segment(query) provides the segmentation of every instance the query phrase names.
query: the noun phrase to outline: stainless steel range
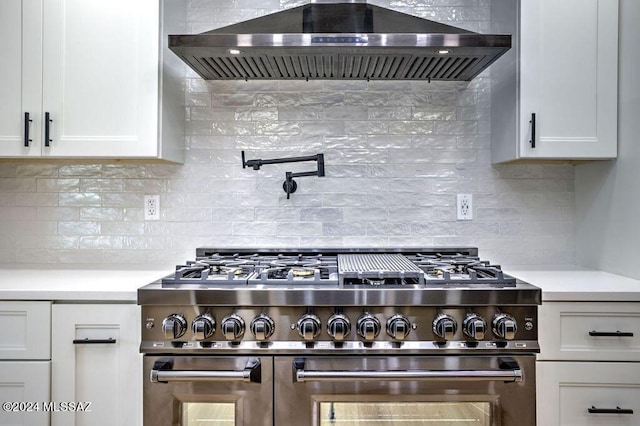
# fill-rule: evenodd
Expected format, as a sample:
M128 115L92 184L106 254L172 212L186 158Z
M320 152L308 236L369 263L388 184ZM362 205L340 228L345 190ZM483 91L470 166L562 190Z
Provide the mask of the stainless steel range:
M479 259L476 248L372 249L245 249L197 248L196 259L176 267L176 273L138 290L138 302L142 307L142 351L144 355L144 425L175 425L413 425L420 424L506 426L535 426L535 354L538 350L537 309L541 299L541 290L501 272L500 267Z

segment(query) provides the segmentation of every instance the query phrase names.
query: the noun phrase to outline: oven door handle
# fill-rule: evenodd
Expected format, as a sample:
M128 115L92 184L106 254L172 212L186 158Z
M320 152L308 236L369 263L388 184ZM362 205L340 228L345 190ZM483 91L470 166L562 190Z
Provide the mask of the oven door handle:
M509 369L483 370L398 370L388 371L366 370L304 370L304 359L293 361L293 382L339 382L362 381L440 381L444 380L484 382L488 381L521 382L523 378L521 369L517 366L509 365Z
M250 359L243 370L171 370L172 362L156 362L150 374L150 380L154 383L163 383L179 381L185 382L233 382L256 383L261 383L261 365L259 360L255 359Z

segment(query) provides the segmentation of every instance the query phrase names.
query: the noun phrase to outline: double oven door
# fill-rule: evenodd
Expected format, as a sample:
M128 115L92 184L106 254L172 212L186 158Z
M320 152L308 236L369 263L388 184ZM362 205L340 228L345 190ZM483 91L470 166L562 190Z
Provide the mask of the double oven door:
M203 357L187 356L145 357L144 412L144 426L180 425L185 426L217 425L250 426L413 426L420 425L463 426L535 426L535 359L533 355L523 356L331 356Z

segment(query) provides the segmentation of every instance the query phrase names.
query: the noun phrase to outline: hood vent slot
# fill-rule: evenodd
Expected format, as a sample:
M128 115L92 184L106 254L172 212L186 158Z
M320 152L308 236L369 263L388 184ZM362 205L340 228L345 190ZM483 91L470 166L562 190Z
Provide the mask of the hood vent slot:
M274 55L269 58L265 55L245 56L195 57L185 58L186 62L201 75L205 74L214 79L227 80L250 79L308 79L405 80L467 80L469 76L475 74L482 62L486 62L487 58L461 57L451 58L403 55L383 55L356 54L347 56L341 55Z

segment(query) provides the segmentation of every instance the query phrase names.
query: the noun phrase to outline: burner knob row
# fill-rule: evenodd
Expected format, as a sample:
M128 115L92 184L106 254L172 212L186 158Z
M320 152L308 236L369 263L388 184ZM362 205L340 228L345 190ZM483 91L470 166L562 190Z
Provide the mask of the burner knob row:
M243 318L236 314L231 314L224 317L221 322L221 331L226 340L231 341L236 341L240 339L244 336L246 329L245 322ZM178 339L184 335L188 328L187 322L185 318L182 314L171 314L162 321L162 331L165 337L172 340ZM216 321L208 312L197 316L193 321L191 329L196 340L205 340L212 337L216 329ZM253 319L250 325L250 330L258 341L264 341L273 335L275 328L274 322L268 315L259 315Z
M495 317L492 323L492 330L495 336L501 339L510 340L514 340L517 330L517 325L516 321L511 315L502 313ZM474 340L483 340L487 330L487 323L482 317L474 313L468 315L463 322L462 329L463 333ZM457 323L453 317L447 314L440 314L433 322L432 326L434 334L445 340L452 340L457 330Z
M356 333L364 340L370 342L375 340L382 330L381 321L372 314L365 312L356 320ZM517 323L513 316L501 312L491 322L493 334L501 340L514 340L517 332ZM308 313L300 317L295 326L299 335L307 342L313 341L321 334L322 322L318 316ZM245 320L236 313L225 316L222 320L220 328L225 339L229 341L238 341L244 336L246 329ZM327 321L327 332L336 342L344 341L351 331L351 323L348 317L341 313L334 313ZM486 320L476 313L468 313L462 324L462 332L473 340L483 340L488 330ZM175 313L165 318L162 323L162 332L167 339L175 340L183 336L188 329L188 324L183 314ZM406 316L396 313L386 321L386 333L396 341L404 341L413 327ZM274 334L276 326L272 318L262 313L251 321L249 329L257 341L266 341ZM434 334L444 340L453 340L458 328L456 320L449 314L442 313L433 320L432 329ZM197 316L192 322L191 329L196 340L205 340L213 336L216 329L216 321L208 312Z

